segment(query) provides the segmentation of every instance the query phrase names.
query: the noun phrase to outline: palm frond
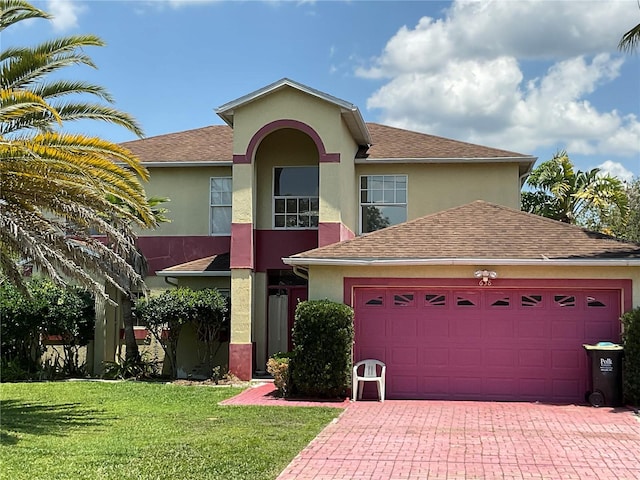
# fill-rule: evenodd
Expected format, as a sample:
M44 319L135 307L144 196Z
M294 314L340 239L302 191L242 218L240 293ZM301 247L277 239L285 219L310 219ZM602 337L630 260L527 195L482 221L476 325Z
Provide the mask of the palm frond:
M0 31L14 24L24 20L38 18L49 19L52 17L45 12L35 7L23 0L0 0Z
M638 24L623 35L618 45L618 49L625 52L634 52L640 43L640 24Z

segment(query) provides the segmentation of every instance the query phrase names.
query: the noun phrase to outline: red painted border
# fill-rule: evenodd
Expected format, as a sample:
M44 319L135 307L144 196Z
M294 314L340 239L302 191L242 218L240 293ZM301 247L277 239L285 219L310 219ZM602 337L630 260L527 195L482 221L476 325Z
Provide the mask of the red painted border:
M492 287L478 287L477 279L457 278L370 278L344 277L344 303L353 307L353 292L355 287L396 287L400 286L419 287L460 287L498 289L524 288L531 287L536 288L597 289L622 290L622 311L626 312L632 309L632 280L628 279L497 279Z
M138 243L140 248L147 260L149 274L154 275L156 271L194 260L218 254L228 253L230 250L231 236L193 236L185 235L183 236L139 236Z
M270 269L289 269L292 267L285 265L281 259L298 253L316 248L318 245L318 230L294 230L283 229L279 230L255 230L254 236L255 240L255 272L265 272Z
M350 229L340 222L320 222L318 230L318 246L320 247L331 244L354 238L355 234Z
M253 231L252 224L248 223L232 223L231 230L230 268L244 268L253 269L254 265Z
M229 371L241 380L247 381L252 379L253 349L253 344L243 344L229 343Z
M292 128L304 132L312 139L315 144L319 154L319 163L340 163L340 153L327 153L323 141L317 132L310 126L297 120L289 119L281 119L269 123L260 128L253 136L250 141L245 154L233 154L233 164L251 164L258 146L263 139L270 133L277 130L285 128Z

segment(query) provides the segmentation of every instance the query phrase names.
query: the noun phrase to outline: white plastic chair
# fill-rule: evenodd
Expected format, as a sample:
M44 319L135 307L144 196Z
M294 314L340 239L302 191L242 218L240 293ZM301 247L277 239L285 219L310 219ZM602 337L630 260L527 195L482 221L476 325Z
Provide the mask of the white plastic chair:
M381 361L373 359L368 359L357 362L353 367L352 386L352 393L353 401L357 401L358 396L361 400L365 382L376 382L379 397L381 402L384 402L385 396L385 383L386 365ZM364 374L359 376L358 369L364 365ZM378 376L378 367L380 367L380 373Z

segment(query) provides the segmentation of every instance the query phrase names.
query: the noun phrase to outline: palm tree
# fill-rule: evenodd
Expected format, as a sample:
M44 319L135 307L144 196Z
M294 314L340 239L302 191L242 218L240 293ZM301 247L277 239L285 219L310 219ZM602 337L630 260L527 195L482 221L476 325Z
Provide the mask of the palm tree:
M618 49L622 51L631 52L637 48L640 43L640 24L638 24L623 35L618 45ZM640 2L639 5L640 8Z
M122 315L125 347L125 361L129 366L134 367L139 364L141 359L134 331L133 305L136 298L134 285L127 279L123 277L121 285L123 286L123 293L120 297L119 303ZM149 197L147 201L150 208L156 224L167 223L172 221L165 215L169 210L161 205L171 200L165 197L155 197ZM136 241L136 250L127 259L128 262L141 277L146 277L148 266L145 258L142 254ZM135 216L136 212L130 210L128 205L124 204L121 199L108 195L107 199L114 204L127 210Z
M600 170L596 168L585 172L579 170L575 171L572 163L565 151L561 151L556 153L552 159L544 162L534 169L527 180L527 185L535 190L522 193L522 209L526 211L567 223L580 223L591 215L607 211L612 207L617 208L624 217L627 207L627 198L623 183L617 178L600 174Z
M132 117L102 103L75 100L89 95L110 103L113 99L102 87L81 81L49 79L49 75L71 65L95 66L83 51L83 47L104 45L97 36L80 35L60 38L32 47L11 47L0 52L0 268L8 280L19 286L24 285L19 260L27 261L60 284L72 280L105 297L103 280L123 290L123 284L143 285L143 278L127 261L136 255L134 226L146 228L157 225L140 180L148 180L148 172L131 152L116 144L96 137L60 132L66 121L93 119L119 125L140 136L143 131ZM0 0L0 32L26 19L49 19L49 15L22 0ZM107 241L90 235L96 231L103 233ZM118 199L121 205L109 201L108 195Z

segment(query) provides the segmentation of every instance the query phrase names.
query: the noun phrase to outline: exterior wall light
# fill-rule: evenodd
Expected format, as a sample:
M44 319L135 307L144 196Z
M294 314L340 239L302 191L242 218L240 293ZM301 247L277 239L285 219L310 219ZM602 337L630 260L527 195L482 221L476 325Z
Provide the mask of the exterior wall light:
M480 279L479 284L481 286L488 286L492 285L491 280L496 279L498 275L495 271L483 270L477 270L474 274L475 278Z

